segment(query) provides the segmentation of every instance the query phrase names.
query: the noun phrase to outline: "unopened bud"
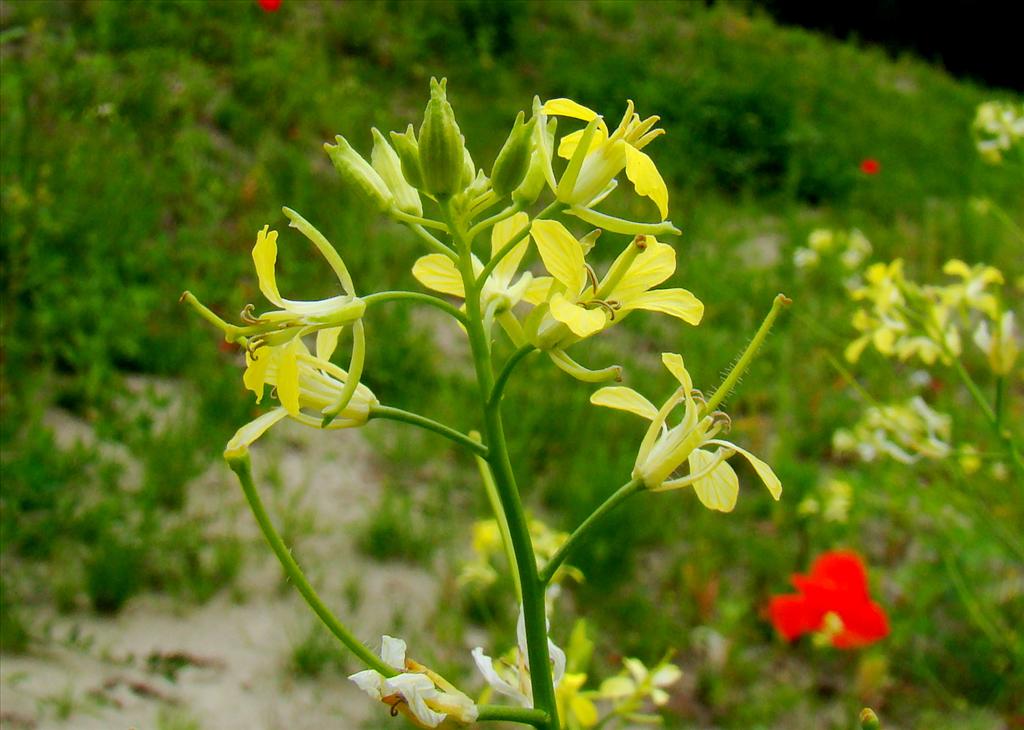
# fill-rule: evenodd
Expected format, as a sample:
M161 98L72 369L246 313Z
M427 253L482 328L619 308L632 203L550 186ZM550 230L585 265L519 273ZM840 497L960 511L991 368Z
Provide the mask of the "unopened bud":
M336 139L336 146L325 143L324 147L346 184L353 189L367 202L382 212L388 210L394 202L394 197L382 178L369 163L360 156L340 134Z
M529 152L528 168L523 180L512 194L513 201L522 206L528 206L535 202L543 190L546 183L552 178L550 150L552 146L555 132L556 121L552 119L542 126L535 121L530 143Z
M423 180L422 189L429 194L441 198L447 198L460 191L464 176L466 159L464 143L452 108L446 97L446 79L441 80L431 79L431 98L426 108L424 119L419 131L419 159Z
M404 177L414 188L423 189L423 179L419 156L419 147L412 124L409 124L404 133L392 132L390 134L396 152L401 162L401 169Z
M399 210L412 215L422 216L422 205L418 192L409 183L403 175L401 161L398 155L377 128L372 128L374 144L371 154L371 164L373 168L380 176L394 197L395 203Z
M508 195L522 183L530 167L532 143L532 134L536 121L533 117L528 123L524 123L524 115L521 111L517 116L510 134L495 160L491 174L491 182L494 192L501 197Z
M869 708L863 708L859 717L860 726L861 730L880 730L881 727L880 722L875 712Z

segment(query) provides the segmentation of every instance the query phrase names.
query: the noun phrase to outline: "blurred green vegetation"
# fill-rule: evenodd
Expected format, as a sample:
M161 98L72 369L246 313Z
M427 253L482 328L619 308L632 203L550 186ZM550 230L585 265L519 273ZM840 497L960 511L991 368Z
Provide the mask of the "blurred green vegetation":
M656 398L671 386L656 357L661 348L682 351L699 387L711 388L748 340L778 290L796 302L729 405L737 438L775 464L787 491L776 505L748 479L735 514L706 512L690 495L646 495L623 508L574 560L588 577L574 592L576 609L597 627L598 664L621 653L656 661L668 645L697 683L692 697L665 710L669 726L782 727L821 713L853 718L862 701L913 727L989 727L985 718L1019 712L1024 680L1019 636L994 637L977 627L960 584L1016 630L1024 605L1016 563L985 524L993 519L1013 530L1024 518L1019 485L965 476L957 467L845 464L829 452L832 432L855 421L863 405L826 361L852 337L846 295L836 279L801 274L792 265L792 250L817 226L863 229L881 261L900 255L921 280L935 279L948 257L992 263L1016 280L1024 262L998 222L969 203L984 196L1024 220L1020 172L983 165L968 134L977 103L1007 94L962 83L923 63L789 29L730 7L635 2L285 2L280 13L265 13L254 3L5 2L0 16L2 354L1 637L5 651L30 644L18 607L33 600L113 612L141 590L162 590L203 601L237 574L244 550L236 536L207 537L204 522L186 516L187 483L218 459L223 443L255 410L238 379L237 354L217 348L217 337L177 303L186 288L226 315L259 298L248 252L258 228L283 227L282 204L300 211L340 248L361 292L415 285L408 270L421 248L405 230L369 215L343 190L320 145L340 132L366 152L370 125L389 131L419 120L430 75L443 76L476 162L487 169L518 109L528 109L532 97L570 96L614 118L628 97L669 131L650 150L671 187L673 219L683 230L675 281L703 299L708 313L700 328L679 329L655 318L632 317L604 340L580 347L582 362L623 362L629 383ZM509 415L509 438L530 509L564 530L576 524L628 475L642 431L635 421L590 408L588 394L540 358L526 362L506 397L531 404ZM471 461L453 453L436 469L437 442L404 434L390 442L371 428L388 484L384 504L357 535L360 549L382 559L429 560L430 550L462 554L470 534L451 527L487 513ZM874 588L893 621L893 636L870 651L844 654L778 642L761 613L765 600L823 549L858 548L872 566ZM434 347L433 321L396 305L370 313L367 382L381 399L471 428L465 373ZM281 290L313 297L328 290L331 273L318 257L286 253L296 237L284 231ZM855 487L849 520L832 524L799 515L795 507L832 475ZM930 398L971 441L984 431L946 372L937 371ZM901 394L912 370L867 356L857 375L876 398ZM337 660L313 633L295 647L295 671L314 675ZM65 443L53 423L55 409L89 423L97 438ZM470 616L498 615L509 638L513 608L469 597ZM968 490L987 510L979 515L953 506ZM174 384L180 404L155 389L131 387L139 381ZM864 176L857 165L867 157L881 162L880 175ZM1020 379L1011 392L1012 416L1020 421ZM554 626L561 642L572 624L568 616ZM614 244L594 252L610 259Z

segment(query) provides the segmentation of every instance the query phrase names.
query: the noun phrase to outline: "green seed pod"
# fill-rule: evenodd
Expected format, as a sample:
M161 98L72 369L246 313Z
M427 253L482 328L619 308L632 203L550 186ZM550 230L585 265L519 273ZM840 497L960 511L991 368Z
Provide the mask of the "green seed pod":
M398 209L406 213L417 216L422 216L422 205L418 192L409 183L403 175L401 160L398 155L377 128L372 128L374 144L371 154L371 165L381 177L393 195Z
M336 146L325 143L324 147L346 184L357 192L365 200L381 212L387 211L394 203L394 196L379 174L359 155L340 134L336 139Z
M404 133L393 132L389 133L395 149L400 159L403 176L411 185L419 190L423 190L423 179L419 156L419 147L413 127L410 123Z
M424 119L419 131L419 159L423 180L422 191L439 198L448 198L461 190L465 162L464 143L452 108L446 97L446 79L439 81L431 78L431 98L426 108Z
M498 154L492 167L491 180L493 191L501 197L508 195L522 183L530 167L532 143L532 132L536 122L535 117L525 124L523 112L519 112L515 120L512 131Z

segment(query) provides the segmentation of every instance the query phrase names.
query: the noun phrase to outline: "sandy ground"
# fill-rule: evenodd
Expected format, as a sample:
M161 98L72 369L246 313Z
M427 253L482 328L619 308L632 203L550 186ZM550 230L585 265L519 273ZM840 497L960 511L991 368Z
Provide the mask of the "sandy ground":
M0 728L183 730L252 730L357 728L370 718L377 728L390 718L341 675L331 671L315 679L296 679L288 667L293 647L305 638L313 624L312 614L294 591L281 587L281 570L259 535L229 470L219 462L190 486L189 512L213 514L252 543L238 585L198 607L163 596L143 596L132 600L116 617L104 618L88 612L64 616L42 609L32 618L33 634L49 636L28 656L3 656L0 665ZM381 634L400 621L402 636L412 643L423 630L421 616L431 615L438 602L436 582L427 571L402 565L377 565L355 552L347 527L362 520L380 499L370 448L357 431L326 435L286 422L253 451L257 475L273 462L278 464L280 492L264 485L264 498L270 508L297 510L316 529L296 547L296 554L324 599L372 648L378 648ZM55 411L50 420L65 442L92 438L87 425ZM184 666L172 678L148 665L150 656L161 656ZM345 587L360 573L362 592L354 616L345 597ZM415 595L420 610L408 611L409 595Z

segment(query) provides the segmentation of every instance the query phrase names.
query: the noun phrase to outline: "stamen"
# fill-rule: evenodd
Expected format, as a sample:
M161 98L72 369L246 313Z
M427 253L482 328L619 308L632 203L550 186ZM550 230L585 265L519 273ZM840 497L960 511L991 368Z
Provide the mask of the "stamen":
M400 711L399 706L406 702L405 698L400 695L399 694L394 702L389 702L385 699L386 704L389 704L390 708L389 712L390 712L391 717L397 717Z
M634 237L633 245L641 250L645 250L647 248L646 235L639 234Z
M725 433L729 433L731 430L731 419L729 415L723 411L716 411L711 414L712 421L717 425L720 425L722 429Z
M255 308L252 303L248 303L242 308L240 315L241 320L247 324L251 324L253 325L262 323L264 320L254 315Z
M591 284L592 290L596 295L599 285L596 273L590 264L584 263L584 265L588 280Z

